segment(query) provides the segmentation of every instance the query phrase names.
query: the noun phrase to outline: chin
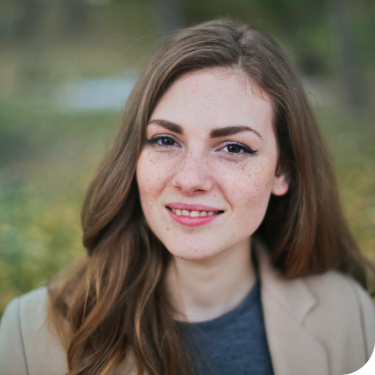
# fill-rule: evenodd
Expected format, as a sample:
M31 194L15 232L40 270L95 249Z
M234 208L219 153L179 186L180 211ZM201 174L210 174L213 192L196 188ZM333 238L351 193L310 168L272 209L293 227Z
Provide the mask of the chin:
M201 242L198 247L191 244L182 247L180 243L178 247L174 244L167 245L166 247L170 254L177 258L181 259L190 260L201 260L209 258L214 256L221 251L217 247L213 247L212 244L209 246L202 246Z
M190 249L192 250L176 251L170 251L168 250L173 256L180 259L189 260L197 260L195 261L207 259L212 257L217 254L214 252L208 252L203 250L197 249Z

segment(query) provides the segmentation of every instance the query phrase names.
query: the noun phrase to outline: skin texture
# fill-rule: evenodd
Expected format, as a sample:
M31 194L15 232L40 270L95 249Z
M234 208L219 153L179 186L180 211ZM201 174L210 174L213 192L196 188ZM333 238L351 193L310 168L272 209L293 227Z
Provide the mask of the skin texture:
M272 122L273 118L272 105L266 94L254 86L248 76L240 70L217 68L187 73L175 81L159 101L151 116L146 132L147 141L161 135L166 137L152 144L146 143L138 160L136 173L142 208L149 226L173 256L167 275L167 282L172 301L181 313L180 320L201 321L214 318L236 306L247 294L254 282L255 278L250 258L251 236L263 220L271 194L281 195L287 192L289 186L285 175L276 175L278 151ZM211 206L224 212L209 223L194 227L185 226L172 219L166 206L174 202ZM209 137L212 130L229 126L245 126L254 129L216 138ZM156 123L158 119L179 124L183 133L178 134ZM253 154L245 152L241 145L257 152Z

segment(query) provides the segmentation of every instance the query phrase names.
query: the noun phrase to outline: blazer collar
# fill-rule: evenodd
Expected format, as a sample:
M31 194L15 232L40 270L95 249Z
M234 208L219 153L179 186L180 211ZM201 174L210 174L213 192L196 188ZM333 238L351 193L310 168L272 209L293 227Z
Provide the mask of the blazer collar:
M278 270L272 267L269 254L264 244L258 240L254 244L261 285L261 295L265 328L275 375L324 375L329 373L327 353L323 345L304 327L304 321L318 301L308 288L302 278L290 280L285 279Z

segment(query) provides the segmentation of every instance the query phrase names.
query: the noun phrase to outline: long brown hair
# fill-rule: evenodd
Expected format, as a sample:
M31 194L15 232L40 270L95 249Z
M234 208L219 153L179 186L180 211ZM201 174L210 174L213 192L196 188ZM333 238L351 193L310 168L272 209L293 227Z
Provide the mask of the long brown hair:
M153 375L192 374L193 368L180 331L173 318L173 308L169 303L164 284L165 269L170 258L169 253L147 226L140 204L135 174L137 160L145 140L145 127L158 100L174 80L188 71L214 67L236 68L245 71L251 80L272 99L274 110L274 126L278 141L279 155L278 173L287 173L290 180L290 191L283 197L272 196L263 222L257 231L267 242L273 265L288 278L295 278L336 268L352 276L366 288L370 289L370 275L374 275L372 265L361 255L344 219L339 201L336 182L326 147L299 79L290 61L273 39L259 29L249 25L240 25L228 20L216 20L180 31L164 45L150 63L138 81L127 104L121 128L114 144L102 163L89 187L82 211L83 243L87 253L82 262L63 277L50 284L50 317L66 348L70 374L113 374L127 360L140 375L144 370Z

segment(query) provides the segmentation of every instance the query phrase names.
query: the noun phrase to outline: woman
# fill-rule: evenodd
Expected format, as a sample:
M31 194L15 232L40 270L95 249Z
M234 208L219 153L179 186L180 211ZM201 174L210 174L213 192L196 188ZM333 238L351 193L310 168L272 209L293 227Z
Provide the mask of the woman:
M120 132L112 149L104 160L89 188L82 212L83 242L88 254L80 263L48 285L12 301L4 314L0 334L0 361L3 374L211 374L344 374L359 370L371 356L375 340L374 310L368 294L373 268L360 253L343 217L337 194L337 188L325 145L295 70L287 57L270 37L254 27L220 19L180 31L157 54L139 80L128 103Z

